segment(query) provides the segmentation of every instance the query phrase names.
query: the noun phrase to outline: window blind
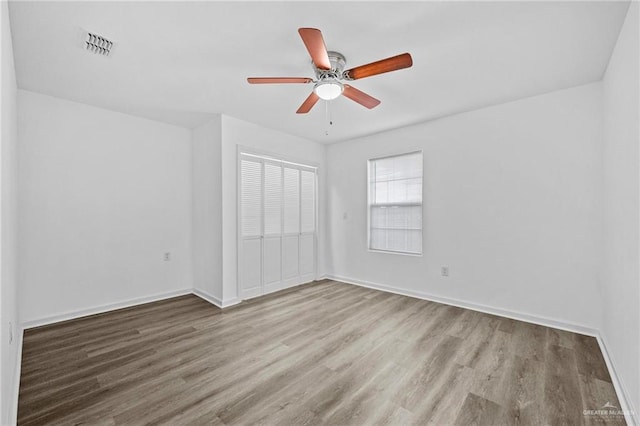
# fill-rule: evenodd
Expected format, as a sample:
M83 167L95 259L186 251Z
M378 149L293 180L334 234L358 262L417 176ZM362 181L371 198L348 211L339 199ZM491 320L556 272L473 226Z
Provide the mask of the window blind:
M369 160L369 249L411 254L422 254L422 198L423 160L421 152L417 152L390 157Z

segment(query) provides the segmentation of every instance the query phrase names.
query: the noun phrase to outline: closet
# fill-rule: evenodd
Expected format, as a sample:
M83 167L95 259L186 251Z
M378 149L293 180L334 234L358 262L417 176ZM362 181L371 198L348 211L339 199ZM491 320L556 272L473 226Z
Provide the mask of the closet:
M239 162L239 237L238 246L239 272L239 295L243 300L311 281L315 278L317 234L317 167L289 162L276 158L241 152Z

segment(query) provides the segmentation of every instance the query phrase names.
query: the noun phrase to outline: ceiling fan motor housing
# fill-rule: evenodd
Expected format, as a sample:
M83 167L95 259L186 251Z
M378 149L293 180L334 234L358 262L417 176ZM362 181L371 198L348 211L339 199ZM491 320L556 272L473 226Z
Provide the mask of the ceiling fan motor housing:
M344 78L343 74L344 68L346 64L346 58L341 53L333 51L329 51L327 52L331 66L331 70L324 70L318 69L312 61L312 66L318 81L327 80L338 80Z

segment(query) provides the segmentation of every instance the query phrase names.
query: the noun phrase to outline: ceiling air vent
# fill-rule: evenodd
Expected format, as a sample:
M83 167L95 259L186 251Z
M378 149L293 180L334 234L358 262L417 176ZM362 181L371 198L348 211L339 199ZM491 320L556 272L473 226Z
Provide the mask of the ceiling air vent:
M109 55L113 46L113 42L101 36L88 32L85 42L85 49L96 54L107 56Z

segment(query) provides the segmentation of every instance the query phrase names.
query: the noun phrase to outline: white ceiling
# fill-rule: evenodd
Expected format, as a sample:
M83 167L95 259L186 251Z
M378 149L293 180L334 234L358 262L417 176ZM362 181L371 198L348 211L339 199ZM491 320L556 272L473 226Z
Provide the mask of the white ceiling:
M320 142L330 143L472 109L595 81L602 77L628 7L628 2L313 2L18 2L9 3L18 83L21 88L190 127L204 123L211 113L223 113ZM356 81L352 85L383 101L380 106L371 111L343 97L330 103L333 125L326 136L327 122L324 102L319 102L309 115L294 114L312 89L311 85L252 86L246 83L247 76L313 76L309 57L297 32L298 27L321 28L328 48L345 54L348 68L409 51L415 60L413 68ZM116 41L111 57L92 55L82 49L86 29Z

